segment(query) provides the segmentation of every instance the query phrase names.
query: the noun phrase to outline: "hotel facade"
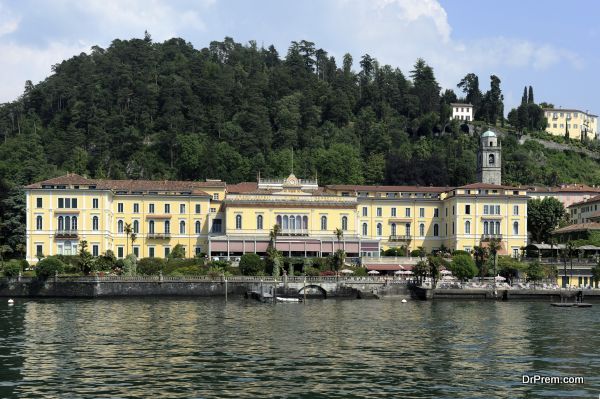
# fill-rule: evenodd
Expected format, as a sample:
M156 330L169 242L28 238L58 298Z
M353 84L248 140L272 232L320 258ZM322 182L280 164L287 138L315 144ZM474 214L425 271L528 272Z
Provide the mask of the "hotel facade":
M231 258L247 253L265 254L271 240L270 233L275 225L279 225L279 233L275 239L276 248L287 256L327 256L343 248L349 257L378 256L381 250L403 246L410 250L422 247L428 251L443 248L471 251L476 246L486 246L492 238L501 240L503 254L518 256L521 248L527 244L527 189L502 186L500 180L501 147L493 131L482 134L478 165L479 182L459 187L333 185L319 186L317 180L301 180L292 174L285 179L261 179L257 181L229 185L219 180L209 180L204 182L180 181L98 180L70 174L26 186L27 230L27 260L35 264L40 256L77 254L81 241L85 240L92 255L97 256L111 249L119 259L132 252L138 257L166 257L177 243L183 246L188 257L204 254L210 257ZM344 232L340 238L335 234L336 228Z
M565 136L568 130L569 138L580 140L584 137L589 140L595 139L598 132L597 128L598 120L598 116L589 113L574 109L553 109L547 108L544 112L547 122L546 132L558 136Z

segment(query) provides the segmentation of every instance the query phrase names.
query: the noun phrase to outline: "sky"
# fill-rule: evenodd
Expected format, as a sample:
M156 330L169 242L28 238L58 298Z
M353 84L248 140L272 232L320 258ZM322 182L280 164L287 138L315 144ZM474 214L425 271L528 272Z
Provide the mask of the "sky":
M399 67L407 76L419 56L431 65L441 86L459 91L456 85L467 73L477 73L483 92L489 88L489 76L495 73L501 80L506 112L519 104L525 86L533 85L535 101L553 103L556 107L573 108L600 114L599 81L597 74L600 70L599 26L600 2L593 0L556 1L510 0L495 1L459 0L168 0L0 0L0 103L16 100L22 93L25 81L39 82L51 74L51 66L82 52L88 52L95 45L105 48L115 39L142 38L147 30L156 43L174 37L182 37L199 49L228 36L241 43L253 40L266 47L272 44L284 56L291 41L309 40L335 57L339 66L345 53L353 54L356 70L361 56L366 52L383 64Z

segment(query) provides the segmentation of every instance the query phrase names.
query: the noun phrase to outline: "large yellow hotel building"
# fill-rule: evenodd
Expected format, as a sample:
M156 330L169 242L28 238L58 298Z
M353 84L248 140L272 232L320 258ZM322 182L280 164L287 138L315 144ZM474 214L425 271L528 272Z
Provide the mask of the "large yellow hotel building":
M277 249L290 256L327 256L342 247L350 257L377 256L381 249L404 246L411 250L421 246L429 251L443 247L468 251L495 238L501 239L502 253L516 256L527 241L527 194L525 189L502 186L500 182L501 148L495 134L488 131L482 135L478 164L479 182L461 187L382 186L337 185L319 186L316 180L301 180L292 174L285 179L261 179L257 181L230 185L218 180L201 182L189 181L98 180L70 174L26 186L27 228L27 261L36 263L40 255L76 254L81 240L87 241L89 250L96 256L111 249L119 259L132 252L139 257L166 257L175 245L181 244L189 257L204 253L211 257L236 257L249 252L265 254L270 240L269 233L276 224L280 226L280 233L276 240ZM344 232L339 241L334 231L339 228ZM127 234L128 226L135 235L135 241Z
M598 124L598 116L593 114L574 109L567 109L545 108L544 111L547 122L546 132L558 136L564 136L568 130L569 138L580 140L584 137L589 140L595 139L598 132L597 128Z

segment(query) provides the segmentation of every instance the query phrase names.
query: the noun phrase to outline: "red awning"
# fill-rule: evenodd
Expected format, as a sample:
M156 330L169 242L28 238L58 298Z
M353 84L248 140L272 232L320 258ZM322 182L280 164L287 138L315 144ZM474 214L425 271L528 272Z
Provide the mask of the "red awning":
M392 271L403 270L408 271L412 270L413 266L414 265L409 265L387 264L366 264L365 267L367 270L388 271Z

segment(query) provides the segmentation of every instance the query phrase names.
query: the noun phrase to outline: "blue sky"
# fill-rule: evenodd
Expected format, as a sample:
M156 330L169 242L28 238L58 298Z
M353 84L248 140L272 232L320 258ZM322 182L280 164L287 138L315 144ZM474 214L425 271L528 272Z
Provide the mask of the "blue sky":
M600 113L599 86L599 49L600 29L597 25L600 1L561 1L505 0L501 1L451 0L307 0L303 1L281 0L176 0L170 1L148 0L30 0L14 1L0 0L0 102L10 101L21 95L26 79L37 82L49 75L51 65L98 45L106 48L114 38L125 39L142 36L147 29L155 41L163 41L174 36L182 37L198 48L206 47L210 41L230 36L243 43L253 40L266 46L273 44L283 56L291 40L310 40L336 57L340 64L344 52L352 53L357 69L360 56L367 52L382 63L400 67L407 75L417 57L423 57L433 67L441 86L457 90L456 85L465 74L473 72L479 75L482 90L488 90L490 74L497 74L502 81L506 111L519 103L524 85L533 85L536 102L547 101L559 106Z

